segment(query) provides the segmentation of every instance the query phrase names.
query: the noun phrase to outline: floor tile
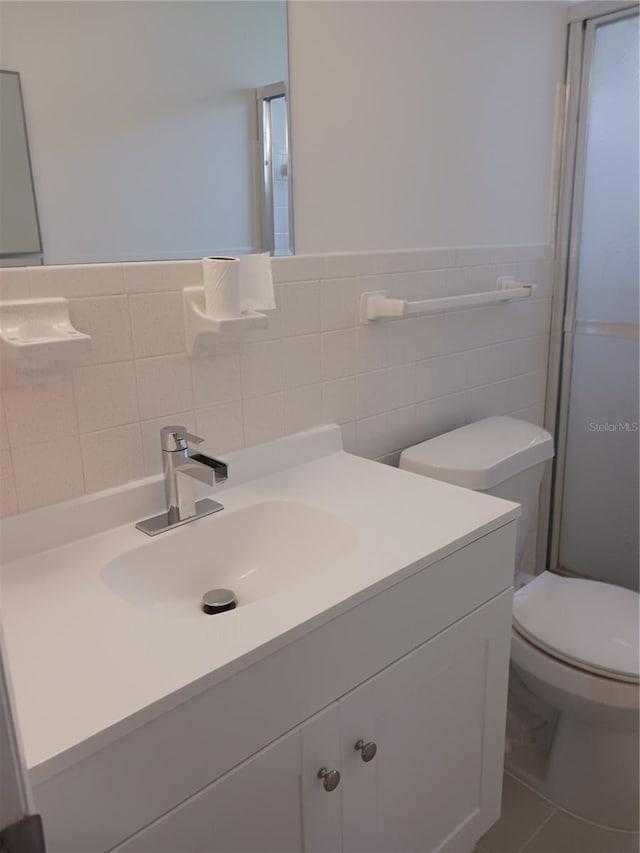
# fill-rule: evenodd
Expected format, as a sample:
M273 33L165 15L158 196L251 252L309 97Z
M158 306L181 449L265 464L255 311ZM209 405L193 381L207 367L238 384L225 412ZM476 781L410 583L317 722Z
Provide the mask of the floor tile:
M562 812L556 812L551 818L529 842L525 847L523 853L639 853L639 837L637 833L616 832L598 827L570 816Z
M483 853L517 853L554 811L552 806L532 791L509 775L505 774L503 783L502 818L477 842Z

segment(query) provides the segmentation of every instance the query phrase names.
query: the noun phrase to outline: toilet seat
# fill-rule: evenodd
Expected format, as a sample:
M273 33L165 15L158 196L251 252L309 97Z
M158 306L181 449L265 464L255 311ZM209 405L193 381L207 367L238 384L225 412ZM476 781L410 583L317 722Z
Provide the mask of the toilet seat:
M529 642L551 656L583 671L618 681L639 684L639 653L638 642L640 597L636 592L596 581L562 577L546 571L515 593L513 623L514 629Z

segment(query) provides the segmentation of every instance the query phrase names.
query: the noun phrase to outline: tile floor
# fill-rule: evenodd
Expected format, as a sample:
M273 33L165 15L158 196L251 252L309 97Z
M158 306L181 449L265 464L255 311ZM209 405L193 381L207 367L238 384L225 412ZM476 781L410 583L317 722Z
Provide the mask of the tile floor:
M575 818L555 808L533 791L509 775L505 773L503 792L502 817L479 841L476 847L477 853L639 853L639 833L610 831Z

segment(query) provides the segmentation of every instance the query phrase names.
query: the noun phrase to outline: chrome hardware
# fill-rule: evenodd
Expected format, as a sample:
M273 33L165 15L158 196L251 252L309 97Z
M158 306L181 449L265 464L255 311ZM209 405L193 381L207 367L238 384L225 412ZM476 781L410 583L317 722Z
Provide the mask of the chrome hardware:
M377 746L375 742L371 741L366 743L361 739L355 743L354 748L356 751L360 751L362 761L369 762L374 758L377 752Z
M163 531L223 509L222 505L209 499L195 501L193 491L193 479L198 480L208 485L226 481L228 474L228 467L224 462L191 450L189 445L200 444L205 439L191 434L181 425L167 425L160 430L160 441L165 481L166 512L137 523L136 527L148 535L154 535Z
M326 792L332 792L337 788L340 782L341 778L340 772L337 770L328 770L324 767L318 771L317 776L318 778L323 780L323 787Z

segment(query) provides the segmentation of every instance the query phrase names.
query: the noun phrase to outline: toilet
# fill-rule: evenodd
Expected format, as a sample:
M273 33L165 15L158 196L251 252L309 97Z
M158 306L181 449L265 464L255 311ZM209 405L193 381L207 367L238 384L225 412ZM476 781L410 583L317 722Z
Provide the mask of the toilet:
M539 426L508 417L493 417L478 421L402 451L399 468L520 503L523 516L518 520L507 739L505 766L559 807L608 828L638 830L639 593L597 581L562 576L546 571L533 578L519 573L526 537L537 507L539 489L545 465L553 457L553 438Z

